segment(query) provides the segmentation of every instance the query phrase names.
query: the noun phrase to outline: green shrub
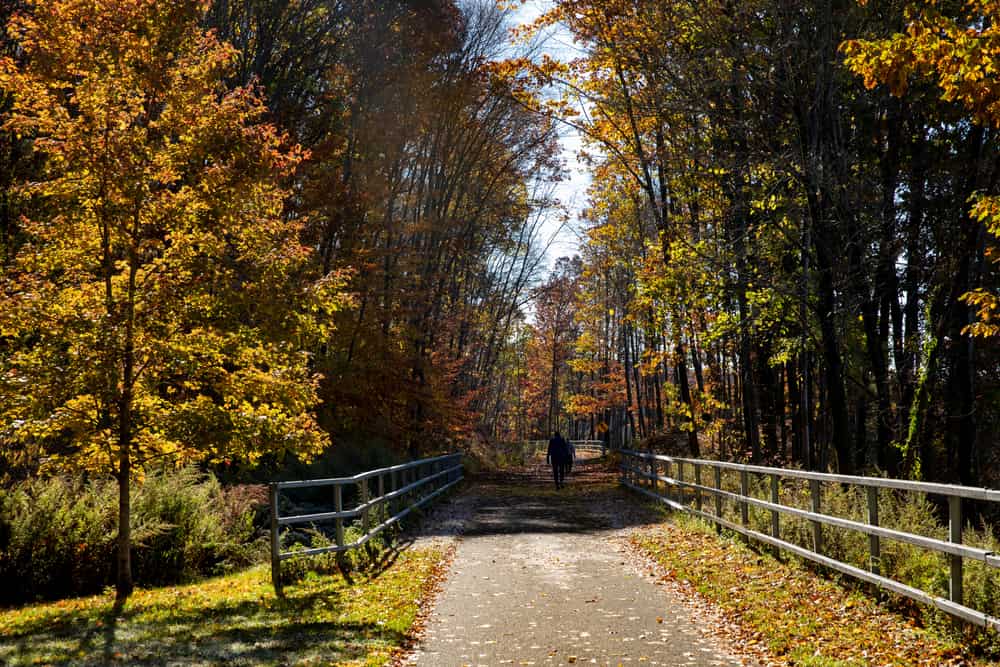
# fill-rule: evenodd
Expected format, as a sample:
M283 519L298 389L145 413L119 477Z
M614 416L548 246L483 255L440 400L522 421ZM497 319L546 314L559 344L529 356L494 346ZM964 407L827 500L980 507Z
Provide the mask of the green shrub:
M317 574L348 573L361 571L374 565L378 560L378 556L388 550L399 531L395 526L390 526L368 541L364 547L340 552L329 552L315 555L290 558L282 562L281 570L282 582L287 584L306 579ZM304 550L308 548L323 548L334 544L333 539L324 532L313 527L292 536L291 531L283 537L284 550L292 552ZM344 539L347 544L355 542L363 536L364 532L360 521L344 526ZM288 546L290 539L294 539L295 543Z
M949 564L945 555L900 541L881 538L879 570L885 576L940 597L948 597ZM878 489L879 526L946 541L948 532L942 507L922 493ZM1000 570L973 559L964 559L964 603L968 606L994 616L1000 615ZM821 511L826 514L863 523L867 523L868 499L866 488L824 482L821 486ZM869 568L869 537L864 533L822 525L823 555L865 569ZM779 519L781 539L812 550L813 526L808 519L782 514ZM805 510L811 509L811 496L808 481L785 478L779 488L780 504ZM965 524L962 542L992 552L1000 552L1000 541L991 525L979 527ZM771 512L765 509L749 506L748 513L750 529L766 534L771 533ZM764 500L771 500L771 489L769 476L749 475L749 495ZM723 517L734 523L742 523L739 504L727 499L723 504ZM722 487L728 491L739 492L739 473L725 471L722 476ZM927 608L923 616L924 623L950 626L950 618ZM703 494L704 509L714 513L714 502L709 494ZM1000 641L994 632L990 637L1000 653Z
M161 472L151 475L139 486L132 502L133 550L133 573L137 581L155 584L172 583L189 580L204 574L219 574L255 562L263 547L254 543L254 503L261 500L246 492L237 498L238 491L225 492L214 476L201 474L191 467L176 471Z
M26 481L0 491L0 579L6 583L0 590L0 603L14 603L97 592L114 581L118 513L116 484L110 480L85 480L57 476ZM138 584L156 584L186 581L200 576L223 573L263 559L267 544L254 523L265 500L263 487L222 487L214 477L189 468L180 470L156 472L134 485L132 499L133 575Z
M983 562L965 558L963 578L966 603L973 608L985 610L993 616L1000 615L1000 570L990 566ZM967 528L963 533L963 541L972 546L996 553L1000 551L1000 542L997 538L993 526L986 524L983 530L972 531Z
M114 577L114 544L117 520L117 492L114 484L107 482L84 482L57 477L30 480L0 492L0 579L5 583L0 589L0 598L4 603L81 594L99 590Z

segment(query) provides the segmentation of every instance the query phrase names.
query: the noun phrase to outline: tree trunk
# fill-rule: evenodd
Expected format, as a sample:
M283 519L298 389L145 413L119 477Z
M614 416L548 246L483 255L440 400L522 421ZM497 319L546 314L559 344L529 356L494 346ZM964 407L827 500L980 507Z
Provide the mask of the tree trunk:
M739 343L740 388L742 394L743 422L746 441L751 453L751 462L759 463L761 457L759 426L757 411L756 388L753 376L753 365L751 339L749 331L749 305L747 300L745 287L740 286L739 291L739 310L740 320Z
M983 154L986 149L985 133L981 125L970 130L967 147L969 173L963 184L964 197L958 199L963 209L958 213L962 221L963 243L960 249L958 270L952 275L952 296L949 304L948 343L946 352L949 359L950 372L945 395L946 417L949 421L944 430L952 476L964 485L974 485L978 482L973 466L973 458L977 437L977 426L974 384L974 338L963 333L963 329L974 319L973 309L961 300L961 295L979 286L979 278L986 233L983 224L967 214L964 208L974 192L982 188L979 177Z
M682 401L688 408L690 412L690 418L687 425L688 431L688 445L691 456L696 458L700 456L700 449L698 441L698 432L696 422L695 406L693 405L688 376L685 349L679 333L678 335L675 350L678 361L677 371Z
M804 414L799 380L798 375L799 369L793 357L788 363L786 373L788 385L788 407L791 417L791 461L806 464L804 453L804 430L803 426Z
M638 348L637 337L633 328L629 326L628 333L628 340L632 350L633 368L631 369L634 374L634 387L639 429L639 438L645 438L648 432L646 427L645 410L643 399L641 374L639 369L640 363L640 352Z
M835 301L833 283L829 275L833 267L820 260L820 275L819 284L820 322L824 360L826 400L832 427L832 444L837 455L838 471L843 474L853 474L855 468L851 448L846 394L844 387L842 362L835 325ZM825 249L821 252L817 249L817 255L826 254ZM829 255L823 258L829 260Z
M119 441L120 450L117 476L119 496L118 511L117 559L116 580L116 605L120 607L132 592L134 588L133 584L130 555L131 545L130 520L130 447L128 442Z
M910 441L911 410L916 390L916 372L920 345L919 318L920 306L919 287L923 272L924 251L921 236L924 218L926 174L925 132L922 122L917 121L913 133L910 181L908 189L910 194L906 232L906 247L907 263L904 275L905 305L903 309L901 327L903 331L896 336L902 341L897 347L895 356L898 377L900 402L898 413L898 429L900 442ZM901 451L893 457L901 464Z
M762 427L764 438L764 455L771 460L778 452L777 420L775 400L775 376L774 369L770 366L768 361L771 353L769 341L765 341L758 346L756 358L757 370L757 376L759 380L759 388L758 392Z
M629 351L630 347L628 343L627 336L628 325L623 325L620 330L620 337L624 360L624 374L626 394L626 407L627 423L632 432L630 434L633 438L635 434L635 421L632 408L632 395L630 375L630 365L631 363Z
M775 400L777 417L779 421L780 441L780 449L779 453L783 463L787 460L788 448L788 426L786 416L786 405L785 378L787 375L787 364L777 367L777 381L775 387Z
M124 315L124 345L122 361L122 385L118 405L119 420L117 437L119 448L118 474L119 506L117 550L116 606L121 607L133 590L130 554L131 547L130 512L131 450L134 430L133 417L133 404L135 373L135 302L138 261L137 252L133 247L129 252L129 267L126 308ZM134 224L138 227L138 213Z

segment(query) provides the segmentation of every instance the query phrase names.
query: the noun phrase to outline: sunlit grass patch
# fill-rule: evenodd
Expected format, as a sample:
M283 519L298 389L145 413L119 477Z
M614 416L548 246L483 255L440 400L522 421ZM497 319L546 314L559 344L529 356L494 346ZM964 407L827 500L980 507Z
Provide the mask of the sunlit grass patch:
M444 553L435 549L411 549L400 552L391 567L353 573L353 585L339 575L311 575L285 587L285 599L276 598L270 584L270 573L266 565L193 584L136 591L121 614L113 613L113 596L109 594L29 606L0 612L0 664L15 665L40 664L173 663L218 664L312 664L383 665L410 637L422 598L444 562Z
M991 664L975 661L958 645L919 628L864 593L823 578L792 560L782 562L733 540L718 538L704 522L675 514L658 526L634 534L632 543L655 558L672 578L690 583L701 595L719 607L743 629L746 639L765 648L778 664L841 667L856 665L954 665Z

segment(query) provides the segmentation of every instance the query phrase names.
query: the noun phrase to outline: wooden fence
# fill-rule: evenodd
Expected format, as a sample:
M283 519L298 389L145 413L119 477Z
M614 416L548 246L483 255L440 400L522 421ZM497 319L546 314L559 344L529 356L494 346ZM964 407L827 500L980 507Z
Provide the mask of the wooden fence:
M587 451L600 453L602 456L606 454L606 445L604 441L600 440L573 440L569 442L575 447L577 452Z
M461 481L464 476L460 454L450 454L369 471L351 477L279 482L269 484L269 498L271 513L271 526L270 533L272 582L277 593L281 595L281 562L289 558L345 551L361 547L382 531L399 521L415 509L431 501ZM334 543L330 545L282 552L281 527L302 524L315 524L323 522L334 522ZM280 515L280 496L283 491L321 488L332 487L332 511ZM349 543L345 543L345 521L361 520L361 537ZM355 506L344 510L345 487L354 492ZM392 513L393 504L397 510Z
M685 511L715 524L717 530L725 528L853 577L942 610L955 617L979 626L1000 629L1000 618L963 605L963 559L972 559L992 568L1000 567L1000 554L962 544L962 499L1000 503L1000 490L882 478L840 475L656 455L630 450L622 450L622 483L677 510ZM880 489L944 496L949 512L948 541L879 526L878 498ZM947 599L884 576L880 572L882 538L902 542L945 555L949 565L949 595ZM830 526L867 535L869 560L867 570L824 555L823 526ZM823 513L821 486L825 482L865 489L867 523ZM807 520L811 527L812 549L808 549L781 538L781 514ZM810 510L787 506L780 501L782 485L788 480L803 480L808 483ZM770 513L770 532L765 533L750 528L749 507L756 507ZM739 491L723 489L722 471L739 473ZM762 486L770 491L767 499L753 497L751 490L752 475L767 482ZM731 501L739 510L739 523L723 517L723 501ZM706 496L713 501L714 511L705 511Z
M598 452L603 456L606 452L606 446L603 440L571 440L567 441L574 446L577 452L585 451ZM549 440L530 440L523 443L527 450L546 452Z

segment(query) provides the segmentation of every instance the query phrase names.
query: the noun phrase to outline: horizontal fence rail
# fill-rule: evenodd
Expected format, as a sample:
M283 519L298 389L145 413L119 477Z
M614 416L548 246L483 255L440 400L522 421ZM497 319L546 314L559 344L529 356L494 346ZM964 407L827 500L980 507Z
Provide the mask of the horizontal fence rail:
M350 477L278 482L269 484L269 500L271 512L271 526L270 533L272 582L277 593L281 595L281 562L289 558L335 552L342 552L361 547L385 529L397 523L414 510L426 504L460 482L464 478L461 454L457 453L418 460L394 466L367 471ZM282 552L281 527L305 524L313 525L331 521L334 525L334 541L332 545ZM324 488L333 487L327 503L333 507L332 511L301 513L280 515L280 498L283 491ZM362 535L351 543L345 542L345 521L360 520ZM353 494L357 504L348 509L344 508L345 489Z
M979 626L1000 629L1000 618L963 605L963 559L979 561L992 568L1000 567L1000 554L962 544L962 499L1000 503L1000 490L872 477L852 476L658 455L622 449L622 484L674 509L687 512L715 524L717 530L724 528L856 578L945 611L955 617ZM879 526L879 489L944 496L949 514L948 541ZM942 554L947 558L949 566L949 595L946 599L880 574L882 538L898 541ZM867 570L824 555L823 526L830 526L863 534L868 537L869 562ZM867 522L863 522L824 513L822 509L822 483L833 483L865 489ZM813 548L809 549L782 539L780 515L792 516L809 522ZM782 505L780 490L789 481L801 480L808 483L810 510ZM751 529L749 510L752 506L770 514L770 534ZM767 481L768 499L754 497L751 491L751 476ZM738 491L723 489L722 472L738 473ZM726 500L739 510L739 522L724 518L723 504ZM705 511L706 496L713 501L714 511Z
M606 446L603 440L574 440L569 441L575 448L577 452L584 451L598 452L603 456L606 452Z
M598 452L603 456L606 452L606 444L601 440L569 440L568 442L573 446L577 452L584 451ZM536 451L546 451L549 440L530 440L524 442L525 448Z

